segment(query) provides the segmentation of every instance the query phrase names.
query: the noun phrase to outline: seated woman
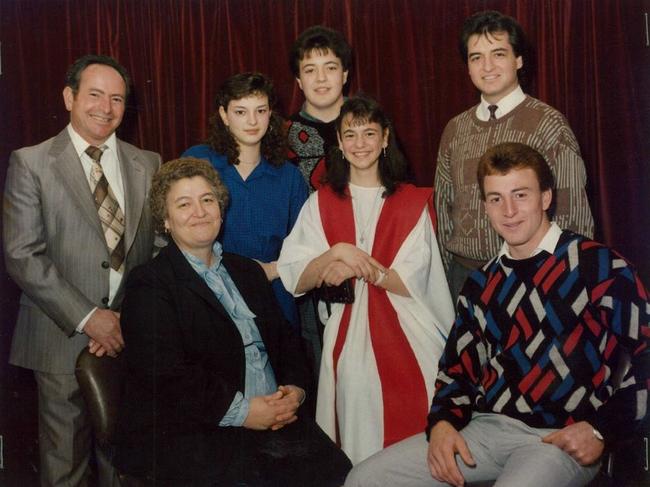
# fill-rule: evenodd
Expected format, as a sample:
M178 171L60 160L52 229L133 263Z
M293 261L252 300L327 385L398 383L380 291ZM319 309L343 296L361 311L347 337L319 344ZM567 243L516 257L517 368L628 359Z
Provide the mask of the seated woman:
M340 284L351 279L354 290L354 302L350 304L331 304L331 314L326 321L317 403L317 423L338 442L355 464L386 446L421 431L430 405L438 364L454 314L430 215L431 190L404 184L406 164L397 147L386 116L375 100L359 96L346 100L336 122L339 144L330 155L325 185L309 197L292 232L285 240L278 263L279 274L287 289L298 296L314 288Z
M224 251L236 253L257 260L264 269L286 318L294 328L299 328L299 318L293 297L286 291L278 277L276 265L283 239L289 234L308 195L308 188L298 168L285 160L287 152L287 144L280 116L274 113L275 96L271 81L260 73L241 73L233 76L226 80L220 88L216 101L217 109L210 119L210 135L206 144L192 147L182 155L209 160L220 174L229 191L231 202L227 212L221 239Z
M216 240L229 193L208 161L186 158L165 163L154 178L149 202L157 230L169 236L169 244L150 262L133 270L128 277L121 318L127 364L126 383L120 410L115 464L119 471L165 486L212 486L341 485L350 466L349 461L313 421L303 419L299 406L305 397L304 384L308 377L298 338L285 323L261 266L247 258L223 252Z

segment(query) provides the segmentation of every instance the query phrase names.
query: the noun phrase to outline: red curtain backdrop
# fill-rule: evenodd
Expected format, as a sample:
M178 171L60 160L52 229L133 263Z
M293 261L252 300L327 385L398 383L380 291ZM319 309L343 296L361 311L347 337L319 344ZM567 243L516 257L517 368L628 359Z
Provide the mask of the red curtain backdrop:
M432 185L440 134L449 119L479 100L458 54L457 39L463 19L480 9L496 9L518 18L535 50L536 71L528 92L565 113L579 141L586 164L589 183L588 192L595 218L597 238L617 248L639 267L648 285L650 281L650 141L650 94L650 51L645 24L650 0L0 0L1 73L0 78L0 184L2 188L10 151L55 136L69 121L61 97L66 68L80 55L91 52L110 54L122 62L132 75L134 86L127 118L119 134L124 140L161 153L165 161L176 157L186 148L203 140L217 87L229 75L246 70L258 70L273 77L284 115L297 110L303 98L288 68L288 49L298 34L308 26L320 23L342 31L355 48L350 93L362 90L378 98L390 114L418 185ZM0 363L2 373L16 313L18 292L0 266Z
M164 159L176 158L185 148L204 139L216 89L227 76L245 70L260 70L274 78L284 114L297 110L302 96L288 69L287 51L295 38L306 26L321 23L343 31L355 49L350 92L364 91L378 98L392 117L418 185L432 184L438 140L447 120L478 100L456 48L459 29L465 16L482 9L495 8L518 18L527 33L536 53L536 74L528 91L565 113L580 142L589 175L589 196L596 219L598 238L616 247L640 267L646 278L650 275L648 198L644 191L650 182L648 130L650 48L646 44L644 12L650 11L649 0L373 0L1 0L0 5L0 40L2 44L0 170L3 178L10 150L40 141L57 133L68 120L60 95L65 68L82 53L99 52L116 56L130 71L135 85L128 117L119 133L124 139L162 154Z

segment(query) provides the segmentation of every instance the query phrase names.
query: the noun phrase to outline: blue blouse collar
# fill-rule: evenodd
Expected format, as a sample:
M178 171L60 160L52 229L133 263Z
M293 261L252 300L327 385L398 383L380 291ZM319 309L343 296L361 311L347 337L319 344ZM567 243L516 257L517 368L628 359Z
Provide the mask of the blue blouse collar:
M221 264L223 251L220 242L215 240L215 241L212 247L212 262L210 266L197 257L181 249L181 251L190 264L194 267L197 272L202 275L205 271L211 271L216 272L219 268Z

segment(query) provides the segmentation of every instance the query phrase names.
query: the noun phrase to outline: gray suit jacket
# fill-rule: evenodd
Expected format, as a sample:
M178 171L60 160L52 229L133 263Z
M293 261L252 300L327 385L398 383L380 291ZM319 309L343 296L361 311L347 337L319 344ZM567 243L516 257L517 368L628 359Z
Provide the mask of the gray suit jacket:
M88 337L75 331L79 323L95 306L106 307L109 290L109 253L87 179L66 128L56 136L36 146L23 148L12 153L4 192L4 245L7 271L22 290L19 313L11 348L10 363L35 370L52 373L73 373L77 355L88 344ZM125 197L125 275L135 266L148 260L152 256L154 234L147 200L153 175L160 165L160 156L117 140ZM112 309L120 309L124 280L112 304Z

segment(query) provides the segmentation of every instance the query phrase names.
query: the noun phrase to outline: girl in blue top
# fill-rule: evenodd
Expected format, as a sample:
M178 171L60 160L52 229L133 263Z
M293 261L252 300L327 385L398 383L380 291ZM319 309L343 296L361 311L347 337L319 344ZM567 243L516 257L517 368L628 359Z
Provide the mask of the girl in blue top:
M217 109L210 119L209 136L206 144L194 146L184 152L183 157L192 156L208 160L220 174L230 193L231 200L225 216L221 239L224 251L235 253L257 260L266 273L285 316L293 327L299 328L298 314L293 298L284 288L278 276L276 264L284 238L289 234L308 195L308 188L298 168L285 160L287 152L286 140L281 117L273 112L275 97L271 80L259 73L241 73L228 78L220 88L216 101Z

